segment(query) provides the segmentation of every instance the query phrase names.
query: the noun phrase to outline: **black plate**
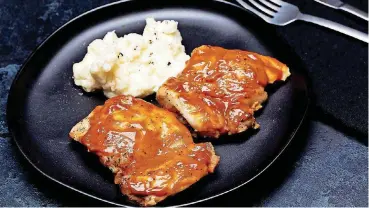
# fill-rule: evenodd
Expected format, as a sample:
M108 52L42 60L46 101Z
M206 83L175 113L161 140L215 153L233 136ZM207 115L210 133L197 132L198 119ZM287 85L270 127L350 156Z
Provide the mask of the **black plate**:
M11 88L7 109L9 128L20 150L35 168L51 179L67 187L95 198L118 205L132 205L120 193L117 186L113 184L113 178L109 170L101 165L93 154L88 153L83 146L72 141L67 137L71 127L83 118L96 106L103 103L105 98L99 93L79 95L84 91L73 85L72 74L72 64L81 60L86 52L87 45L96 38L101 38L109 31L115 30L119 36L133 32L142 33L146 17L153 17L158 20L171 19L178 21L187 53L191 52L194 48L203 44L216 45L230 49L234 48L248 50L275 57L287 64L290 68L292 75L285 84L273 85L267 89L270 96L263 110L256 117L261 126L260 130L255 132L251 131L213 142L217 153L221 159L215 173L206 177L188 189L160 203L161 206L190 204L214 197L246 184L260 174L281 154L295 134L305 116L309 102L306 82L301 73L302 67L297 57L277 36L274 29L258 18L235 5L219 1L151 1L149 5L138 1L118 2L101 7L86 13L66 24L49 37L30 57L17 76Z

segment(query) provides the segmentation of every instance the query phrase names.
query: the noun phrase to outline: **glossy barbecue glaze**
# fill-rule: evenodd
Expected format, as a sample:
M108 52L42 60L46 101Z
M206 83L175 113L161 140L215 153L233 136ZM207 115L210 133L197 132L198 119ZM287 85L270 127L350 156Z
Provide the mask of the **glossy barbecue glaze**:
M253 115L255 110L261 109L261 103L267 99L267 94L263 89L268 83L272 83L277 80L285 80L289 73L287 66L273 58L246 51L236 50L227 50L220 47L208 46L201 46L193 51L185 69L178 77L169 79L158 91L157 98L160 104L173 111L179 111L194 129L204 136L217 137L223 133L233 134L243 131L250 127L259 128Z
M78 140L92 152L98 155L102 163L111 169L115 174L115 183L121 185L121 191L132 199L139 201L143 205L152 205L159 201L158 198L151 200L154 195L154 197L161 197L161 200L186 188L196 182L204 176L213 171L219 159L214 153L213 146L209 143L194 144L190 133L184 125L178 121L174 114L165 110L139 99L128 96L117 96L106 101L104 105L95 108L89 117L89 129L75 129L71 131L86 131L86 133ZM146 196L151 196L150 200L141 201L139 199ZM86 128L83 125L78 128Z

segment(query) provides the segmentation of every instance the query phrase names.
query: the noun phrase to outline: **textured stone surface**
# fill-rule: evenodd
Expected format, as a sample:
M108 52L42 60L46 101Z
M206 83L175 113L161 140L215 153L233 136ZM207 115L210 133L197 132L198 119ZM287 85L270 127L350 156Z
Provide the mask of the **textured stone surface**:
M368 207L368 191L368 163L367 147L340 133L325 125L318 123L314 123L306 148L304 155L301 159L296 162L295 170L291 174L286 182L276 191L269 196L262 204L262 206L357 206Z
M367 147L358 142L352 138L347 136L320 122L313 121L308 122L292 142L290 147L286 151L270 168L259 177L247 186L235 191L200 205L207 206L252 206L275 207L338 207L368 207L368 163Z
M19 69L19 65L13 64L10 65L6 66L7 67L0 68L0 81L1 79L0 86L0 135L5 135L9 132L8 131L6 123L6 106L7 98L10 87L11 84L16 74Z
M28 206L35 207L42 207L49 206L53 207L60 206L105 206L107 205L100 202L89 198L85 196L63 187L47 178L40 173L35 169L32 166L23 156L12 139L8 137L0 137L0 207L24 207Z
M55 200L49 198L45 195L41 193L34 184L30 183L29 178L33 176L28 174L31 173L27 170L28 166L24 167L22 166L24 163L19 152L9 138L0 138L0 152L1 150L0 159L1 163L0 168L0 182L1 180L0 189L0 206L56 206Z
M0 12L1 16L0 21L0 32L1 38L0 43L1 47L0 54L0 67L15 63L22 64L32 51L45 39L60 26L80 14L93 8L114 1L102 0L86 0L82 1L72 0L39 0L35 1L13 0L11 1L0 1Z
M368 203L368 179L367 147L355 140L363 141L367 140L367 45L358 42L320 27L304 23L294 23L289 26L278 28L279 32L303 60L313 80L313 87L317 95L316 107L343 124L345 128L335 129L320 122L312 122L308 129L297 137L290 149L275 165L247 188L243 188L202 204L212 206L361 206L366 207ZM20 66L35 48L41 42L61 25L78 15L95 7L111 2L107 0L50 0L28 1L20 0L4 1L0 0L0 152L0 206L101 206L105 205L60 186L41 175L24 159L9 136L5 121L5 108L7 95L11 82ZM294 1L305 12L334 20L364 31L368 28L366 23L353 17L317 4L310 0ZM366 136L351 137L337 131L346 131L346 127L366 132ZM368 0L346 0L356 6L367 9ZM325 117L315 117L328 122Z

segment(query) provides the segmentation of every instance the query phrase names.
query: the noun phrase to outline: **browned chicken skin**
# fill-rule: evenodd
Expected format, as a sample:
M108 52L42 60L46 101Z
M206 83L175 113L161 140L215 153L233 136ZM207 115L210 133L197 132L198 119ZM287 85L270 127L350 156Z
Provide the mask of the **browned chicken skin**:
M115 183L120 185L122 193L143 206L154 205L160 201L187 188L209 173L213 172L220 158L215 153L212 145L208 143L195 144L188 129L176 118L175 114L155 106L140 99L129 96L117 96L106 101L104 105L96 107L89 116L73 127L70 133L70 137L86 146L88 150L98 155L101 162L115 174Z
M254 111L260 109L262 104L267 98L267 94L263 89L268 83L272 83L277 80L284 80L290 75L288 67L277 60L273 58L246 51L236 50L227 50L220 47L208 46L202 46L194 49L191 57L182 73L176 77L169 78L159 89L156 96L159 103L165 108L174 112L180 113L196 132L203 136L218 138L221 134L233 134L241 132L251 127L255 128L259 127L254 117Z

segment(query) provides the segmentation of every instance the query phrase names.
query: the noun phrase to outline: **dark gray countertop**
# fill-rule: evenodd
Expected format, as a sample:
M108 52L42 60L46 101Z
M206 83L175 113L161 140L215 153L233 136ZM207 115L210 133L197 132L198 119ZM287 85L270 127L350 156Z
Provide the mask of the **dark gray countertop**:
M312 73L313 82L315 91L319 91L310 116L302 129L284 155L264 174L248 186L215 199L201 204L203 206L357 206L368 207L368 161L367 134L355 133L355 122L349 122L337 125L337 122L345 118L345 113L333 114L338 108L345 112L345 104L336 104L342 100L341 96L331 101L333 108L329 103L320 93L332 93L326 90L326 85L313 77L325 76L326 70L331 71L341 65L346 63L341 60L332 60L332 55L346 57L345 51L357 51L354 58L349 58L346 62L356 62L349 65L353 71L349 76L355 76L356 83L367 83L367 46L331 32L314 26L295 23L278 31L296 51L306 63L308 71ZM54 0L26 1L22 0L6 1L0 1L0 37L0 98L0 206L106 206L106 205L69 190L49 180L36 171L23 157L10 137L5 120L5 110L7 94L11 83L16 73L26 58L38 44L61 25L79 14L100 5L110 2L106 0L88 0L84 1L68 0ZM313 3L310 1L299 1L299 6L312 13L321 11L327 16L332 15L352 26L363 30L360 25L356 25L354 20L335 11ZM353 109L361 107L367 102L367 86L362 90L356 90L352 92L352 99L357 99L358 104ZM334 122L318 116L320 111L329 117L334 117ZM296 34L311 38L307 41L296 38ZM366 1L352 1L357 5L367 5ZM360 124L367 125L367 120L362 115ZM340 41L340 45L329 44L331 40ZM344 86L349 85L351 81L343 79ZM367 104L361 113L367 115ZM327 56L331 61L322 62ZM333 82L340 81L338 76ZM322 72L313 73L315 69ZM317 11L312 10L317 7Z

